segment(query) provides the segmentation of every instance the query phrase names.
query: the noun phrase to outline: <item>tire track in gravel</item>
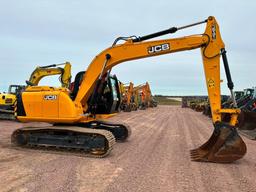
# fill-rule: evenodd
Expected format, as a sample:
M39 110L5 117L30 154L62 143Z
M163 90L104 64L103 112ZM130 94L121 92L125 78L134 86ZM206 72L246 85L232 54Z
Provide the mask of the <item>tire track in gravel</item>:
M150 189L146 182L149 181L153 184L156 179L155 174L151 174L152 172L152 167L154 167L154 173L160 172L158 166L160 165L155 156L162 157L157 155L158 151L158 148L163 146L159 146L159 142L163 140L167 130L166 128L167 124L167 120L166 116L157 119L158 126L153 128L157 129L153 131L154 135L149 134L149 141L152 140L153 142L144 141L142 146L138 146L138 148L133 151L133 154L130 154L129 158L121 159L121 161L116 162L117 164L121 163L124 167L123 169L125 170L122 175L118 176L122 178L122 182L118 181L118 185L111 186L105 191L158 191L159 185L152 185ZM137 142L131 145L136 146ZM154 145L149 147L149 144ZM162 124L158 123L162 121Z
M35 174L34 177L30 182L28 185L24 185L28 188L28 191L44 191L53 192L57 191L68 192L77 191L76 187L76 177L75 177L78 165L82 159L83 158L79 158L71 156L68 157L60 155L56 156L50 160L44 163L43 166L39 164L31 168Z
M164 116L165 117L162 117L156 121L155 119L151 119L148 123L144 118L145 117L137 117L139 118L137 121L137 132L135 133L132 129L134 137L135 138L131 138L128 145L125 148L125 150L122 148L123 154L125 154L124 157L131 152L132 154L134 147L139 147L143 149L145 147L149 144L152 137L155 133L159 131L160 130L155 130L159 125L161 128L163 121L164 123L164 119L169 118ZM122 159L123 157L123 156L119 156L119 154L116 155L118 155L117 159ZM145 118L148 119L149 119L150 116L154 116L151 114L147 114L149 115ZM119 149L119 146L116 146L116 149ZM163 119L160 123L158 121L162 119ZM135 146L132 144L136 144ZM141 122L143 123L138 123ZM121 145L120 148L122 147ZM120 150L115 150L118 151Z
M202 185L202 180L197 167L192 164L194 163L190 161L189 151L191 147L192 142L193 142L189 134L190 134L189 130L192 128L190 123L186 115L182 109L178 107L177 112L177 121L179 122L179 126L182 131L181 134L183 135L181 143L183 143L184 146L181 148L185 151L182 157L184 164L183 170L185 174L184 175L185 180L187 181L186 183L186 187L181 190L184 191L205 191L205 188L203 184ZM188 172L184 171L186 170L191 170Z
M148 113L143 116L137 116L135 117L139 119L139 122L135 120L131 121L133 122L127 121L125 122L128 124L129 124L132 130L131 138L129 140L128 138L128 142L132 139L136 141L136 140L140 140L146 135L150 133L151 134L152 134L151 131L153 131L152 126L153 126L156 119L155 117L156 113L157 112L152 112L154 113ZM133 137L133 135L136 135L136 137ZM145 131L146 130L148 131Z
M164 112L165 116L158 120L163 124L155 128L154 136L150 137L151 141L150 144L155 145L150 149L146 148L136 156L131 156L135 158L132 159L133 165L143 165L141 166L136 166L135 169L129 170L133 173L126 173L127 175L119 176L122 178L123 176L123 181L121 185L110 187L106 191L123 191L123 189L127 189L124 191L169 191L172 187L174 191L182 191L186 186L176 188L182 184L184 173L180 172L176 165L170 166L170 160L176 159L176 161L180 161L180 153L184 153L183 150L180 150L180 142L175 142L173 143L172 139L176 140L179 135L177 132L178 130L171 127L177 125L177 120L173 114L171 116L168 112ZM131 174L134 176L137 175L143 175L140 177L134 177L136 178L126 177ZM129 165L131 157L126 160ZM173 176L171 179L167 177L169 175ZM179 165L182 166L183 162ZM171 139L170 136L174 136ZM177 173L174 175L173 172ZM167 146L167 148L162 148ZM120 180L118 182L120 185ZM121 186L126 185L123 187Z
M184 132L187 143L187 152L186 157L189 162L190 171L193 173L194 185L194 191L206 191L206 187L203 182L201 173L197 163L191 161L190 154L190 150L194 147L195 141L199 141L198 140L194 140L191 136L191 134L195 134L195 128L188 117L191 115L189 110L188 112L184 111L184 109L179 109L183 111L183 114L179 116L184 125Z
M91 166L81 165L79 168L78 178L79 182L79 191L105 191L104 189L108 186L114 183L116 179L120 177L120 176L125 170L126 165L123 161L127 159L129 164L132 162L128 159L132 156L138 156L141 152L137 154L134 154L134 149L143 147L143 145L147 145L146 141L142 142L139 146L133 145L134 143L133 135L139 135L140 133L134 134L134 128L135 127L131 126L133 132L131 138L127 142L121 143L117 143L114 148L113 152L111 154L108 158L90 161L89 164ZM145 119L152 119L152 114L145 114ZM143 127L138 128L138 132L144 132ZM124 118L120 119L120 121L124 121ZM130 125L129 121L125 122ZM112 121L114 119L114 118L110 120ZM123 162L121 164L118 162ZM146 152L148 151L144 151L144 153ZM150 133L149 136L150 138Z

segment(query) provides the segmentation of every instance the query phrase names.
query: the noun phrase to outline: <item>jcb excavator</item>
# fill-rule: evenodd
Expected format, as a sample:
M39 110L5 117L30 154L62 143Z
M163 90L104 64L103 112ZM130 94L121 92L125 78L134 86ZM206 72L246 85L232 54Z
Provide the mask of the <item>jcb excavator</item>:
M128 86L124 86L124 89L125 91L122 97L121 108L120 106L121 110L122 110L126 112L130 112L138 109L137 108L137 107L134 100L134 94L133 87L134 85L131 81Z
M151 90L148 82L147 82L144 84L139 85L134 88L134 91L138 93L139 101L139 109L143 109L144 110L149 107L156 107L157 105L157 101L155 101L151 93Z
M46 66L40 66L35 69L30 76L29 80L26 81L27 85L30 86L37 86L42 78L47 77L45 76L60 75L59 78L59 79L61 83L61 87L69 88L71 79L71 64L68 62L64 62L66 63L48 65ZM57 66L62 66L60 65L64 65L64 68Z
M78 92L75 98L71 98L64 90L48 87L37 87L37 90L27 90L18 97L18 120L25 122L35 121L44 122L55 123L55 126L37 127L26 127L18 129L12 133L12 142L20 146L49 146L58 148L77 149L98 157L107 155L115 142L114 136L108 130L115 134L119 134L125 139L129 134L126 126L118 125L114 125L110 128L102 121L100 126L99 120L105 117L97 115L96 111L100 100L103 94L102 86L113 67L126 61L172 53L182 51L200 48L202 56L207 88L211 107L214 130L213 134L207 142L198 148L191 151L191 158L195 161L201 161L223 163L232 162L241 158L246 154L246 146L244 142L238 134L235 126L240 110L234 105L234 108L224 109L221 108L220 86L220 57L222 56L228 84L231 94L234 103L233 85L227 59L225 47L221 37L218 24L214 17L210 16L204 21L181 27L173 27L166 30L140 37L133 36L127 37L120 37L115 40L112 46L104 50L93 59L84 76ZM206 27L205 32L201 34L175 38L147 41L150 39L171 33L203 23L206 23ZM231 117L229 122L222 122L221 114L228 113ZM110 96L115 97L116 93L116 89L112 89ZM94 122L95 126L89 123L90 127L88 129L88 122ZM124 43L116 44L121 40L125 41Z
M36 67L36 68L31 74L29 80L26 81L27 86L21 85L11 85L10 84L8 93L0 93L0 119L10 120L14 120L15 118L14 110L16 101L16 96L30 86L34 86L38 85L40 81L43 77L55 75L60 75L59 78L62 87L64 87L68 88L70 84L71 76L71 65L68 61L64 63L60 64L52 64L52 65ZM65 65L64 68L58 66Z
M157 102L152 95L152 94L149 83L147 81L145 85L146 98L147 104L148 102L148 107L156 107L157 106Z
M146 99L145 84L141 84L139 85L135 87L134 86L134 91L136 96L138 99L138 108L141 109L145 110L147 107Z

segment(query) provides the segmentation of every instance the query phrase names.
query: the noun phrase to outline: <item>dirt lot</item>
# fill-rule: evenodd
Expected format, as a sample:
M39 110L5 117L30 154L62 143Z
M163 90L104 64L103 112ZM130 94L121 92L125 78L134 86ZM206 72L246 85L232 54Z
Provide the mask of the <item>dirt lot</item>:
M197 191L209 192L218 191L229 191L236 192L245 191L249 192L256 191L256 142L244 138L248 148L248 153L243 159L231 164L198 163L190 161L189 150L196 147L206 141L212 132L212 125L210 119L202 115L189 109L183 109L178 106L159 106L157 108L128 113L122 113L111 119L122 121L130 125L133 131L132 135L128 141L124 143L117 143L109 156L103 159L86 158L68 154L58 154L33 150L18 150L12 147L10 143L10 136L13 130L22 126L20 123L4 121L0 121L0 191L18 191L22 192L29 191L79 191L86 192L101 191L114 192L118 191L122 192L129 191L133 192L138 191L172 191L176 192Z

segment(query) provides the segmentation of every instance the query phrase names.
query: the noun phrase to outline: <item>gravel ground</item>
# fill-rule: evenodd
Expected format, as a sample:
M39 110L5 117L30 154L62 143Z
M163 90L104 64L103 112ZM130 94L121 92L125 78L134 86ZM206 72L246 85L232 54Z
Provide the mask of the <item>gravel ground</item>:
M132 129L132 134L129 140L124 143L117 143L109 156L103 159L97 159L81 157L71 154L59 154L29 149L18 149L11 146L10 137L13 130L28 124L6 121L0 121L0 192L17 191L23 192L28 191L44 192L59 191L76 191L87 192L100 191L109 192L170 191L179 192L195 191L212 192L216 191L249 192L256 191L256 142L244 138L248 148L248 153L244 158L232 164L199 163L190 161L189 149L195 148L205 142L211 134L213 128L210 119L190 109L185 109L178 106L160 106L156 108L128 113L120 113L110 121L121 121L130 125Z

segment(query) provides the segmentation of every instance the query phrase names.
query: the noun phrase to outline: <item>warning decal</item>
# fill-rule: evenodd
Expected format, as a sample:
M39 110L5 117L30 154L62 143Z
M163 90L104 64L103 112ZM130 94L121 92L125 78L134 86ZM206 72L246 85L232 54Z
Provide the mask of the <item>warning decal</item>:
M208 79L207 84L208 84L208 88L214 88L215 86L215 81L212 79Z

